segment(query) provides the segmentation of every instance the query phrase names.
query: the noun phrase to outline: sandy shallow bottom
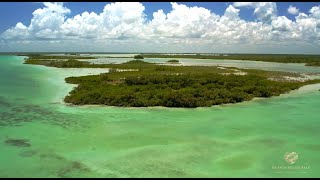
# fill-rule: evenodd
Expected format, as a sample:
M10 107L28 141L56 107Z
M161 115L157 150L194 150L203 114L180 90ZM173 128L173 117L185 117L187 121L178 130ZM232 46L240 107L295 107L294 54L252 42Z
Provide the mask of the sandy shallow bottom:
M58 68L42 67L48 70L51 75L53 76L50 76L46 79L51 83L57 86L59 89L56 94L54 98L52 99L52 103L57 103L64 104L63 98L67 95L68 95L71 90L77 86L78 85L73 84L69 84L65 82L65 78L70 77L74 77L90 75L97 75L103 73L108 73L110 69L106 68L72 68L64 69Z
M320 85L310 85L282 96L237 104L192 109L174 108L119 108L115 107L69 106L58 103L72 87L64 83L63 77L69 73L77 76L79 72L59 72L60 70L37 66L22 65L19 60L13 57L0 57L0 83L6 86L0 86L0 151L1 155L0 170L0 177L319 177L320 159L318 153L320 149L319 136L319 120L320 92L316 90ZM286 167L291 166L284 159L285 152L297 152L299 157L294 166L299 168L294 170L275 169L271 167L280 166ZM302 165L310 169L301 169Z

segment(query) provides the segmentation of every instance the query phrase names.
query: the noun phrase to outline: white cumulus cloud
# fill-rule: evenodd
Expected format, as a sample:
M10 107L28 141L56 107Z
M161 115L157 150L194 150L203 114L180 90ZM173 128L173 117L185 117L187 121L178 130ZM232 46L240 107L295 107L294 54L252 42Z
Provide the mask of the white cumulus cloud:
M298 9L295 7L291 5L290 5L288 9L288 13L293 15L297 15L299 13L299 9Z
M7 43L5 47L26 49L31 48L61 49L63 51L65 47L85 51L93 50L102 51L106 49L120 49L126 51L208 51L241 50L245 51L249 49L260 48L264 51L268 46L280 51L282 47L291 47L298 50L301 46L320 48L320 6L312 7L307 14L299 12L297 8L290 6L288 12L296 15L295 20L291 20L284 16L278 16L276 2L237 2L228 5L223 15L218 15L206 8L194 6L190 7L186 5L177 3L171 3L172 8L167 14L161 9L154 12L151 18L147 19L144 4L137 2L123 2L107 3L101 12L84 12L70 17L66 17L72 12L62 3L52 3L46 2L43 7L35 10L29 24L18 23L1 34L0 39L1 44ZM240 18L241 10L246 7L254 9L255 21L248 21Z
M266 22L271 22L277 15L277 7L275 2L235 2L234 5L236 7L245 7L254 8L254 14L259 21Z

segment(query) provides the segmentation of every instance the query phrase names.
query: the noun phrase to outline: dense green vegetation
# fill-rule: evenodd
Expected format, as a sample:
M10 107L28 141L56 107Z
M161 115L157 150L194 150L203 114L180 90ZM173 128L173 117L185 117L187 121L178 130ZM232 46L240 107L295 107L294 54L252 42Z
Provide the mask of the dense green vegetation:
M64 55L68 55L79 56L79 54L73 53L67 53Z
M134 59L143 59L145 58L141 55L136 55L135 54Z
M78 67L80 68L89 67L93 67L91 63L84 61L79 61L76 59L95 59L95 57L90 57L70 56L53 56L37 55L33 55L26 58L25 59L25 64L31 64L48 66L52 67L67 68L74 68Z
M320 82L320 80L316 80L304 82L296 82L276 81L268 80L269 77L294 76L298 74L290 73L245 69L231 68L221 69L217 67L195 66L168 66L145 62L141 60L134 60L121 64L93 64L89 62L72 59L66 60L39 60L35 58L26 59L25 63L30 64L37 64L54 67L63 68L82 68L86 67L93 68L110 68L109 73L79 77L72 77L66 78L67 83L79 84L65 99L66 102L78 105L91 104L101 104L115 106L138 107L155 106L178 107L193 107L208 106L229 103L235 103L250 100L255 97L264 97L277 96L281 94L300 87L306 84ZM249 73L243 76L237 75L232 75L235 69L242 71ZM134 71L119 71L119 69L129 69ZM223 75L220 73L231 73L231 75Z
M174 59L173 60L169 60L166 62L171 63L179 63L179 61Z
M93 76L79 77L70 77L65 80L69 83L74 83L80 85L70 93L65 99L66 102L78 105L91 104L101 104L113 106L143 107L150 106L181 107L196 107L230 103L235 103L250 100L255 97L264 97L277 96L281 94L300 87L303 83L291 82L281 82L271 81L259 76L253 75L240 76L234 75L224 75L213 73L164 74L154 74L138 76L125 76L121 81L116 84L112 83L114 80L111 75L106 74Z
M35 64L48 66L52 67L65 68L80 68L91 67L95 67L94 65L88 62L84 61L80 61L72 59L64 60L47 60L31 59L27 59L25 62L25 64Z
M306 66L320 66L320 62L309 62L311 63L306 63Z
M141 60L132 60L124 63L122 64L152 64Z
M157 65L154 63L150 63L140 60L134 60L126 62L122 64L95 64L90 62L84 61L79 61L74 59L62 60L46 60L31 58L28 59L26 59L24 63L27 64L42 65L50 67L65 68L113 68L132 69L138 69L145 68L151 67L155 67Z
M226 55L202 55L198 54L194 55L176 55L156 54L144 54L143 56L146 58L182 58L203 59L219 59L238 60L242 60L263 61L271 62L290 63L310 63L312 66L314 61L317 65L318 64L320 63L320 55L273 55L263 54L259 55L251 54L233 54L225 56Z

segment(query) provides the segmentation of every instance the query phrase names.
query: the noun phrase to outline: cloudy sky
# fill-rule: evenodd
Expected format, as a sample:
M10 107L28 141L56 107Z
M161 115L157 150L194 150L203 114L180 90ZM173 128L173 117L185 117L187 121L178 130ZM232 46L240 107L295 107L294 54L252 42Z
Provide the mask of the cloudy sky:
M62 52L149 52L212 53L283 53L320 54L320 2L284 2L280 3L270 2L201 2L175 3L163 2L159 3L147 2L128 2L104 3L100 2L90 3L79 2L75 3L70 2L66 3L34 3L28 2L5 3L1 2L0 7L1 16L0 23L0 52L25 52L29 51L36 52L52 52L57 51Z

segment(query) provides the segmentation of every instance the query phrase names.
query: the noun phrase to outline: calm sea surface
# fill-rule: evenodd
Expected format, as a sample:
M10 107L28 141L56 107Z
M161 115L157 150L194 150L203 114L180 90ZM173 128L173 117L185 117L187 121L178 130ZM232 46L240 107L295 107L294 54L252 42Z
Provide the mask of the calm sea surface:
M107 72L107 69L62 69L23 64L23 57L9 56L0 56L0 177L320 177L320 141L320 117L319 113L320 101L320 87L316 85L304 88L285 95L268 99L262 99L238 104L217 106L206 108L187 109L177 108L125 108L94 106L68 106L63 104L62 100L74 86L65 83L64 78L70 76L77 76ZM305 67L299 64L289 65L275 63L269 66L274 69L301 72L320 72L320 68ZM293 165L284 160L285 152L297 152L298 158ZM259 62L239 63L245 66L260 66ZM197 60L184 60L185 64L195 64ZM209 61L201 60L200 64ZM292 169L278 169L288 167Z

